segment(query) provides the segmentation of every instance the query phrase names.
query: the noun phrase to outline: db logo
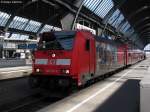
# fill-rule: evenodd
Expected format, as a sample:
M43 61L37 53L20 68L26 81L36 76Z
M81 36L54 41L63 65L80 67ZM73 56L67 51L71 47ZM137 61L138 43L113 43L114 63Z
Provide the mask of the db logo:
M50 61L49 59L49 64L54 65L56 65L56 60L55 59L51 59Z

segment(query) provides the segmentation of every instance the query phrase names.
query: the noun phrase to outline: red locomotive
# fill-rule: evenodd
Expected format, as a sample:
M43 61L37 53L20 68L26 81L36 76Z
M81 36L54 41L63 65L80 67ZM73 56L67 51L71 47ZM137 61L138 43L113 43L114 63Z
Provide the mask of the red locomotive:
M29 81L32 86L39 86L45 84L49 86L57 86L55 85L65 86L65 87L71 84L76 84L74 85L80 86L85 84L89 81L96 78L104 75L104 74L112 72L118 69L137 62L144 59L144 54L142 51L138 50L133 50L126 45L122 43L113 41L113 40L103 38L99 38L95 36L91 33L87 31L55 31L51 32L46 32L42 34L39 42L37 51L34 52L33 67L33 71L32 73Z

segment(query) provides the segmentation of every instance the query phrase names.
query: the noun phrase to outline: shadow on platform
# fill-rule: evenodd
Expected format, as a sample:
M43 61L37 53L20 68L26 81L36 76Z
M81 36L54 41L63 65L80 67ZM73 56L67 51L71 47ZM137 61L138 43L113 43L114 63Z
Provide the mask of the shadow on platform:
M140 86L139 84L140 80L129 79L131 80L127 80L121 87L101 105L98 107L97 108L94 112L139 112L140 96Z

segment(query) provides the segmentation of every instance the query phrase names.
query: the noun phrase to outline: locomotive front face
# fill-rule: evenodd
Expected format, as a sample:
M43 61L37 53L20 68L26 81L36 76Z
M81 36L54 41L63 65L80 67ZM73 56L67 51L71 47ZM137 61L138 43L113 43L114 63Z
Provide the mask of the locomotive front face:
M52 75L54 76L63 75L65 76L70 74L71 73L71 69L72 53L74 40L75 36L75 32L52 32L48 33L43 33L43 34L39 42L38 50L34 52L34 59L35 57L33 64L33 73L37 75Z

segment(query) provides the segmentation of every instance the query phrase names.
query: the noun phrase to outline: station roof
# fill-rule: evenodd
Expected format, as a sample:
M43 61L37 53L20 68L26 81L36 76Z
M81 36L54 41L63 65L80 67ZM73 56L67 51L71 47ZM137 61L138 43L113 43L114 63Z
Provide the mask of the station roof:
M143 42L144 45L148 45L146 44L150 43L150 0L125 0L125 1L120 8L120 9L124 15L127 20L129 21L131 25L135 30L138 35Z
M78 1L83 1L83 6L80 16L93 22L102 24L104 26L105 22L109 24L107 27L114 31L123 33L127 38L128 36L128 40L131 40L136 43L141 45L143 47L150 42L149 35L150 37L150 17L149 13L150 9L150 1L148 0L31 0L25 1L19 0L15 3L0 3L0 29L3 30L7 30L11 33L7 33L7 37L21 38L25 39L31 37L28 35L35 35L45 31L49 31L54 28L59 31L61 27L61 23L60 21L63 17L69 13L74 13L73 10L78 10L78 9L74 4Z

